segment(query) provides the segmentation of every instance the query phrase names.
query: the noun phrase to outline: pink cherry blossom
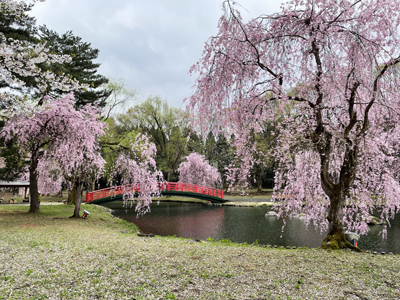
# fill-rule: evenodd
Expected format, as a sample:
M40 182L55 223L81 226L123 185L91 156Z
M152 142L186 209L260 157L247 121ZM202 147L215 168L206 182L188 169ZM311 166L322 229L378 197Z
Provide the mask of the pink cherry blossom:
M1 133L6 141L15 139L20 148L20 152L30 160L29 175L31 199L31 212L38 211L37 195L39 186L42 193L50 193L61 188L62 177L69 181L83 183L90 176L101 175L105 161L99 153L98 139L103 133L104 124L100 119L100 110L90 104L78 110L74 108L73 94L71 93L60 99L52 99L48 97L43 105L38 107L33 111L24 111L8 119Z
M135 138L132 138L129 151L123 151L118 157L115 164L113 174L113 183L115 186L115 180L119 177L123 178L120 183L123 185L123 194L124 204L132 206L135 200L137 201L135 209L138 215L146 213L150 211L150 205L152 202L152 198L160 196L160 185L163 185L164 180L162 172L157 168L155 158L156 152L156 148L155 144L150 142L147 135L139 133Z
M400 92L400 78L398 68L400 61L400 0L327 1L323 0L292 0L282 5L280 13L265 15L244 23L233 1L224 1L225 13L218 23L219 33L207 42L201 60L190 69L191 74L197 74L194 93L188 100L188 108L196 117L192 122L193 127L201 127L208 123L202 120L213 120L215 127L229 136L234 133L238 161L233 164L231 181L247 182L256 147L250 140L251 133L263 130L263 122L277 120L277 147L272 151L280 165L276 168L275 188L275 199L281 201L284 193L284 205L280 207L280 215L294 211L306 213L306 222L312 221L322 229L330 229L322 246L334 247L334 237L339 237L339 247L345 247L344 229L351 230L364 234L369 231L365 218L377 208L381 208L381 217L388 222L399 210L400 204L399 168Z
M213 187L218 187L221 183L221 177L217 169L211 166L204 156L198 153L194 152L189 155L189 156L183 158L187 160L181 163L176 171L179 175L179 182L199 185Z

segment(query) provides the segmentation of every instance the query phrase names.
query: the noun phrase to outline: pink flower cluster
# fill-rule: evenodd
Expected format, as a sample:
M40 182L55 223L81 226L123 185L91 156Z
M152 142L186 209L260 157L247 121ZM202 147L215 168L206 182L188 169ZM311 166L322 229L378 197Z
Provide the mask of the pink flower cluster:
M160 189L159 184L164 181L162 172L157 169L156 162L154 158L156 153L156 148L154 144L150 142L148 136L140 133L131 140L131 147L130 151L122 152L118 157L115 164L113 175L114 179L121 175L122 179L121 184L125 185L124 190L124 201L126 206L130 202L131 207L136 199L137 203L135 209L138 215L143 214L150 211L150 206L153 197L158 197L160 194ZM135 193L139 190L138 194Z
M264 122L272 121L277 123L277 147L272 151L279 164L276 170L275 187L276 196L285 194L284 204L281 208L281 213L293 211L305 212L307 223L312 220L323 229L341 227L343 222L347 229L367 233L366 217L377 207L383 207L381 217L388 221L400 208L399 164L400 122L400 79L398 68L400 61L400 0L333 1L319 0L292 0L282 5L281 12L269 16L263 15L246 23L242 19L233 1L224 1L226 12L219 22L219 33L207 42L201 60L191 68L189 72L198 74L194 93L188 100L188 110L196 115L194 126L201 126L200 120L213 120L213 126L228 135L234 134L238 160L231 169L230 181L246 182L256 149L250 138L252 132L262 132Z
M21 113L8 119L0 135L7 140L16 139L20 147L21 154L26 155L31 162L30 170L38 175L39 190L43 193L53 193L60 190L63 179L70 181L78 177L82 182L90 176L99 176L102 172L105 162L99 151L98 139L103 133L104 124L100 119L100 110L92 105L87 105L78 110L74 108L73 94L71 93L60 99L47 98L43 106L37 107L36 111Z
M204 186L217 187L221 184L221 177L217 169L211 166L205 158L204 156L198 153L194 152L188 156L183 158L187 160L181 163L176 171L179 175L179 182L200 185Z

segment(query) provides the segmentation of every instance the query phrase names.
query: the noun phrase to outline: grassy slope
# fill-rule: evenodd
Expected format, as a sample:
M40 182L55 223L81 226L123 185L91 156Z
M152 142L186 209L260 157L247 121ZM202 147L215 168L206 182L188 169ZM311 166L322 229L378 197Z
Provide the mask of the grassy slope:
M91 214L88 219L73 220L68 218L72 213L73 207L65 205L49 206L42 205L40 214L34 215L26 213L27 207L12 205L0 205L0 299L187 299L378 299L400 299L400 256L375 256L344 251L330 252L315 249L305 250L268 249L256 246L239 245L224 241L219 242L209 241L195 242L191 240L167 237L144 238L136 236L137 228L133 225L112 217L95 206L87 207Z

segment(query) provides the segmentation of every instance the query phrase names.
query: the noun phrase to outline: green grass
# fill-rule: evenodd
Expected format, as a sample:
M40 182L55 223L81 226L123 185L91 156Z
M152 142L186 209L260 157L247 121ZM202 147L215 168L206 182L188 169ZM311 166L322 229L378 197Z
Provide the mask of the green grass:
M0 198L3 198L3 203L9 203L9 200L12 199L12 200L16 200L17 203L22 203L24 198L18 195L15 195L11 192L0 192ZM63 196L55 195L42 195L42 201L45 202L62 202L62 201L67 199L67 193L65 192L64 191ZM82 199L85 199L85 192Z
M205 200L198 199L194 198L179 196L163 196L161 197L156 197L151 200L154 202L158 202L156 201L165 202L184 202L201 203L207 203L207 201Z
M256 244L236 244L227 239L221 240L210 239L198 242L188 239L173 237L140 237L135 234L139 231L136 226L112 216L99 206L83 205L91 214L88 219L69 219L75 207L67 205L41 205L40 214L29 214L27 206L13 205L0 205L0 299L213 299L325 299L346 299L351 295L366 299L400 299L400 257L391 255L380 256L344 251L325 251L318 249L298 249L294 250L266 248Z
M224 198L231 199L249 199L249 198L256 199L271 199L272 197L272 195L236 195L232 196L228 195L224 195Z
M245 189L244 192L247 196L265 196L272 195L273 191L273 189L261 189L260 193L257 189ZM235 191L225 192L224 191L224 195L231 196L241 196L243 193L243 191L242 190L233 190Z
M117 218L106 212L100 206L81 204L81 216L84 209L90 212L92 214L86 219L74 219L68 218L73 215L74 206L65 204L59 205L48 205L42 204L39 213L33 214L28 212L29 208L28 206L13 205L0 205L0 221L2 224L1 229L12 228L34 228L48 226L55 228L61 226L71 226L80 228L93 227L99 227L118 228L122 226L123 229L132 232L137 232L138 230L137 226L124 220ZM3 220L6 222L1 222Z

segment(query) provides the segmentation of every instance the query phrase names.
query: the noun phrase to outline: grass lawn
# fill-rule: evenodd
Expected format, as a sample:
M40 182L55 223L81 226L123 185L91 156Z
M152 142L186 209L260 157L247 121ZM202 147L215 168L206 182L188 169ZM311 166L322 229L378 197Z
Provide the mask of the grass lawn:
M46 205L42 202L40 214L27 214L28 207L19 205L0 205L0 299L400 299L400 255L375 256L370 254L344 251L325 251L318 249L299 249L293 250L264 248L257 245L242 245L224 241L199 241L170 237L138 237L135 225L113 217L100 207L83 205L91 214L88 219L69 219L74 206L64 205Z
M8 192L0 191L0 198L3 199L3 203L9 203L10 199L16 201L16 203L22 203L24 199L24 197L17 194L11 193L13 192ZM67 192L63 191L63 196L55 195L42 195L42 201L45 202L62 202L62 201L67 199ZM84 201L85 199L85 194L84 192L82 200Z
M273 193L273 189L262 189L260 192L256 189L248 189L244 191L242 191L236 190L228 192L224 192L224 197L233 198L271 198Z

